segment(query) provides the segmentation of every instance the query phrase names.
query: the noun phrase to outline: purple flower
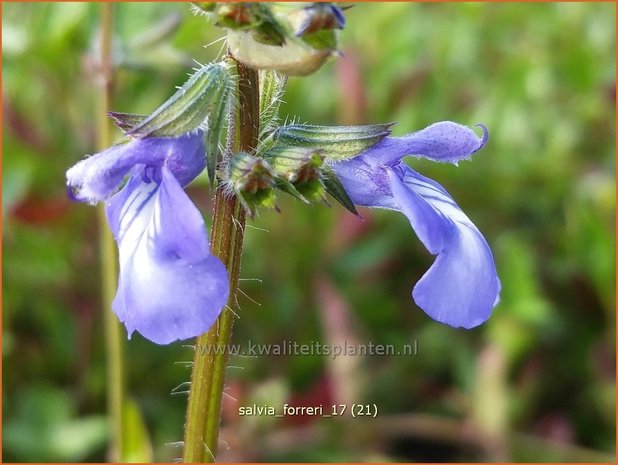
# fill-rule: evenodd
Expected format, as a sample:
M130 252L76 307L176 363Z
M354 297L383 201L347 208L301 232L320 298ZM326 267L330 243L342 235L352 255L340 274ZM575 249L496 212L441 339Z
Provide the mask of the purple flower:
M451 122L439 122L417 132L401 137L387 137L358 156L333 164L333 168L354 203L361 206L378 207L399 211L405 215L419 238L431 254L437 255L436 260L414 287L412 295L417 305L435 320L456 327L472 328L486 321L499 300L500 283L491 251L484 237L441 185L421 175L401 161L407 155L421 156L435 161L455 163L469 157L487 142L487 129L483 127L484 135L480 139L470 128Z
M76 200L94 203L105 201L108 222L118 244L120 270L118 288L112 307L119 318L126 326L130 337L135 330L155 343L164 344L200 335L211 327L227 302L229 291L227 272L221 261L210 253L207 232L201 214L182 189L204 169L206 162L203 141L203 131L197 130L178 137L151 137L131 139L81 161L67 171L67 182L70 195ZM119 192L114 193L127 175L129 179Z

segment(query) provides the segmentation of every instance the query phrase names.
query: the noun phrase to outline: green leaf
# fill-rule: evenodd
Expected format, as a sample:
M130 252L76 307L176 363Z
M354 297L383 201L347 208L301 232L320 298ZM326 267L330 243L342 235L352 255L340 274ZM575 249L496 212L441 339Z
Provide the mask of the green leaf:
M133 399L127 398L123 406L123 436L121 456L121 461L127 463L148 463L152 461L153 457L152 447L147 430L138 406Z
M13 406L13 414L3 427L3 451L13 456L20 462L71 462L82 461L103 448L107 434L107 422L103 415L76 416L75 403L68 392L42 384L38 385L25 386Z
M290 125L281 127L274 132L274 146L282 145L287 146L321 149L326 160L342 160L356 156L377 143L391 133L390 128L394 123L386 124L354 126L327 126L305 125Z

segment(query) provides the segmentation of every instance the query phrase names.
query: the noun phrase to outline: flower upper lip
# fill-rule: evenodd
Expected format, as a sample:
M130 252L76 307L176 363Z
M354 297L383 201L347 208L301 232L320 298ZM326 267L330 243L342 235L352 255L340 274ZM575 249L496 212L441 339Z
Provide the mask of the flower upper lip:
M112 146L108 149L91 156L79 162L67 171L67 184L71 198L92 203L96 203L107 198L116 191L127 174L135 167L141 166L145 177L149 178L149 168L168 166L174 175L183 186L187 184L197 176L206 166L203 142L203 131L200 130L177 137L152 137L140 139L132 139L128 142Z

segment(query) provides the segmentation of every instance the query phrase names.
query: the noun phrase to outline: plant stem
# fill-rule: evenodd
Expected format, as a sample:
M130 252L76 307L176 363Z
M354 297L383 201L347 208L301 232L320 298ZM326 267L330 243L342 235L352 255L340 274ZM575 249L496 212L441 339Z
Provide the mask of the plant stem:
M108 458L112 462L120 462L122 453L122 422L124 390L123 385L123 343L120 324L111 310L112 302L116 291L117 271L116 252L113 237L107 225L104 205L100 204L98 211L99 246L102 286L102 301L105 339L107 378L107 404L110 436ZM113 4L104 2L101 6L101 32L100 45L101 57L99 77L101 88L97 105L98 148L102 150L111 145L111 129L107 114L110 109L113 89L112 41L113 35Z
M230 287L230 295L227 307L223 311L217 321L209 331L197 338L194 356L185 428L184 449L184 462L202 463L215 461L219 439L219 427L226 370L229 354L227 348L231 340L234 318L232 307L236 301L245 222L245 212L236 198L227 194L220 187L216 192L213 224L211 238L211 251L222 260L228 271ZM235 122L230 129L232 136L228 143L228 152L253 151L257 145L259 126L259 85L257 72L237 63L238 77L238 107L236 111Z

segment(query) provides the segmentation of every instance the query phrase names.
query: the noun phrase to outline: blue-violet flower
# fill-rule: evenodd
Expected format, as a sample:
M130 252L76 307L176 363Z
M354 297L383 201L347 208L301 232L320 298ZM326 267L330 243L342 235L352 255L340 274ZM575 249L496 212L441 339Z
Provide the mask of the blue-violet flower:
M455 163L470 156L485 145L488 131L483 127L484 134L481 139L468 127L452 122L438 122L420 131L401 137L387 137L357 156L331 165L354 203L361 206L377 207L399 211L407 217L414 231L430 253L438 256L433 264L415 286L412 295L417 305L435 320L456 327L472 328L486 321L499 300L500 283L491 251L484 237L441 185L419 174L402 161L403 156L413 155L427 158L434 161Z
M195 130L177 137L150 137L129 139L79 162L67 171L67 182L70 195L76 200L94 203L104 201L109 225L118 244L120 272L117 293L111 307L126 327L130 337L134 330L156 343L163 344L200 335L211 327L226 304L229 293L227 272L222 262L210 253L207 233L202 216L182 188L190 182L205 168L206 162L202 130ZM128 174L130 178L119 192L114 193Z

